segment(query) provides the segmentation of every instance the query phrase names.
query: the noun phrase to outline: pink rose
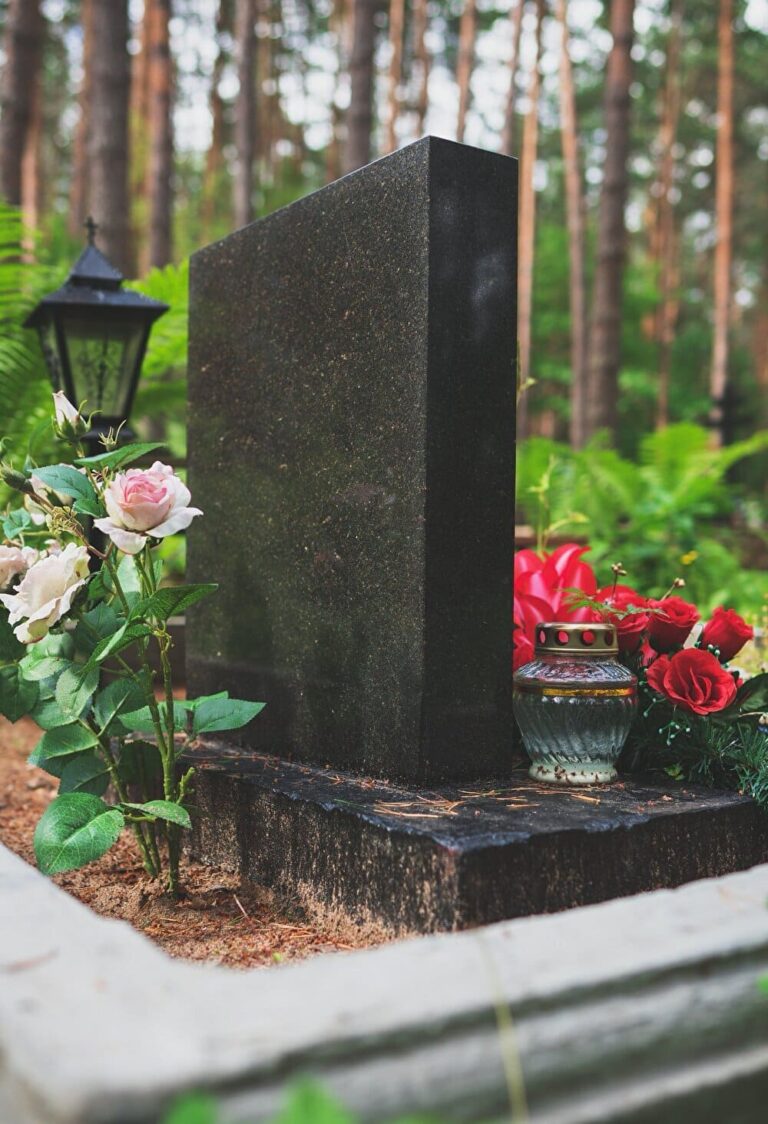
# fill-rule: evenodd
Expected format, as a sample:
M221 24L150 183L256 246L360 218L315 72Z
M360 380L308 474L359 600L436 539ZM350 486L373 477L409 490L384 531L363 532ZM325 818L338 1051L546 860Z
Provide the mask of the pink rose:
M186 486L174 473L172 468L156 461L149 470L131 469L117 475L105 490L104 497L108 517L95 520L95 526L102 530L124 553L137 554L142 550L149 537L160 539L187 528L195 516L203 513L199 509L188 506L191 496Z

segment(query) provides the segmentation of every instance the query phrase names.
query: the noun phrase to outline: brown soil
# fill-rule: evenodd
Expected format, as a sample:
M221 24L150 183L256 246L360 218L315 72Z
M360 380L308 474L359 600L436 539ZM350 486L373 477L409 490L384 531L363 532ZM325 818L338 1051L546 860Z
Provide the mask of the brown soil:
M181 872L186 894L176 902L144 874L133 839L127 831L112 850L97 862L79 870L56 876L54 881L99 914L128 921L172 956L245 968L269 965L329 951L366 947L375 942L372 934L339 921L312 922L297 904L282 901L269 889L244 882L237 876L184 859ZM0 841L30 863L34 863L32 839L36 822L56 793L57 782L46 773L27 764L26 758L42 732L27 718L13 725L0 717Z

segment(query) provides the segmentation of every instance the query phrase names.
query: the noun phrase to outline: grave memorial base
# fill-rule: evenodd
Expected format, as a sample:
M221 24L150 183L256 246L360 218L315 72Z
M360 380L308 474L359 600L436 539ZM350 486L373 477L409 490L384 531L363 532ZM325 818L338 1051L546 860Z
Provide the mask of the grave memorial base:
M549 788L527 779L524 767L497 782L454 784L429 790L409 788L240 750L212 741L186 756L198 771L192 854L297 898L312 911L329 911L358 923L374 923L396 934L460 929L528 915L552 912L740 870L768 860L765 814L747 796L690 786L670 786L635 778L588 791Z

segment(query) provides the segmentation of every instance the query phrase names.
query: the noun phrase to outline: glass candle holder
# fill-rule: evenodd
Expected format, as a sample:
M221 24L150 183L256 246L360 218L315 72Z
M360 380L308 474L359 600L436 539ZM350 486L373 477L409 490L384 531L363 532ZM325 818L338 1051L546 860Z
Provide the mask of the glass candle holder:
M537 780L558 785L587 785L608 783L617 777L615 765L628 735L637 706L637 678L619 662L616 628L606 623L567 623L553 622L537 625L534 659L519 669L514 676L514 710L526 750L532 762L528 775Z

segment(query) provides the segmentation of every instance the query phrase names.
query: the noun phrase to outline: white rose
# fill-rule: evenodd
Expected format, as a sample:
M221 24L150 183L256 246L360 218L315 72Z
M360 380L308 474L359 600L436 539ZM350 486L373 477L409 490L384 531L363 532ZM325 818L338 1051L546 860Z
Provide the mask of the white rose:
M86 547L70 543L60 553L42 558L31 566L12 594L0 594L0 601L9 611L9 620L19 641L23 643L33 643L43 638L49 630L70 608L75 595L80 588L84 586L89 576L88 553Z
M4 589L9 586L13 577L26 571L37 560L37 553L33 548L0 545L0 589Z
M81 418L80 414L76 407L68 400L63 391L55 391L53 397L56 423L60 426L67 422L73 425L80 423Z

